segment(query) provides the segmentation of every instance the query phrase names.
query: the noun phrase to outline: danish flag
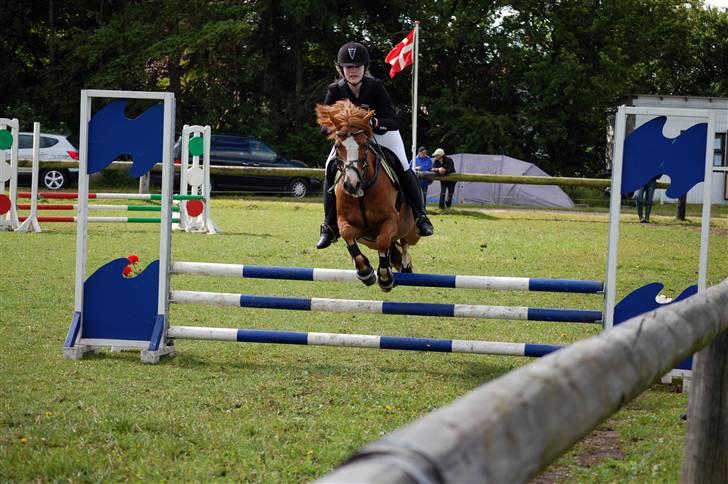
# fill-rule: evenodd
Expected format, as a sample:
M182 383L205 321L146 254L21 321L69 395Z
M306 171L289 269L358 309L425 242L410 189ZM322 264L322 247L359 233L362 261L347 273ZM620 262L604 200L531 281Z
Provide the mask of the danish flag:
M395 75L403 70L413 62L414 39L416 27L399 43L387 54L385 61L392 66L389 73L391 79L395 76Z

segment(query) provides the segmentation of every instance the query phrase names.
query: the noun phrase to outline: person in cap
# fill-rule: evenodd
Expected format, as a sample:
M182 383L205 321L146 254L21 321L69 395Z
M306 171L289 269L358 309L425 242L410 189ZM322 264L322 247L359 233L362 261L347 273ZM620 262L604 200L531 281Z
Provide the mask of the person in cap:
M441 175L447 175L455 173L455 169L453 159L445 155L445 151L441 148L437 148L433 154L434 158L432 171L433 171ZM451 207L456 182L440 180L440 185L441 189L439 203L439 208L444 210Z
M432 159L428 155L425 147L421 146L418 150L417 156L415 158L414 163L416 172L431 171L432 167ZM431 179L420 178L419 181L425 203L427 203L427 193L429 185L433 182Z
M336 66L341 78L328 86L324 104L331 105L342 99L348 99L357 106L376 111L371 121L375 139L383 147L389 150L397 159L398 163L393 163L393 167L398 176L402 192L413 210L418 231L421 236L429 236L433 234L434 229L426 214L424 202L418 180L409 163L399 130L400 124L392 101L381 80L368 75L366 71L370 61L369 53L365 46L357 42L348 42L339 49L336 61ZM338 239L338 232L334 183L336 171L335 152L333 147L326 161L324 187L324 220L320 230L320 238L316 245L318 249L326 248Z

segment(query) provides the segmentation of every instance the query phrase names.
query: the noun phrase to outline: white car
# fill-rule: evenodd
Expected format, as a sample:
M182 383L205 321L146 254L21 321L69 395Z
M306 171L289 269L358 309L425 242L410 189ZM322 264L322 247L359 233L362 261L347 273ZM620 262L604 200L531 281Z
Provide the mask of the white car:
M41 161L77 161L79 156L77 148L63 135L40 133L39 157ZM54 190L67 187L71 184L72 180L77 178L78 168L42 168L39 172L39 186ZM19 132L18 160L32 160L33 136L31 132ZM29 181L32 173L31 166L18 168L19 179L24 178ZM10 152L6 149L6 159L9 163Z

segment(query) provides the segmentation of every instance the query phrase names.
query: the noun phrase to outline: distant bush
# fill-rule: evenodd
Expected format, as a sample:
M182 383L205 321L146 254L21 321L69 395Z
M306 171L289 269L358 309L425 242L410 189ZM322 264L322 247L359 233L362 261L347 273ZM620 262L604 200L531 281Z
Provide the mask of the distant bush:
M609 207L609 191L604 188L594 187L562 187L565 193L573 200L576 205L594 207Z

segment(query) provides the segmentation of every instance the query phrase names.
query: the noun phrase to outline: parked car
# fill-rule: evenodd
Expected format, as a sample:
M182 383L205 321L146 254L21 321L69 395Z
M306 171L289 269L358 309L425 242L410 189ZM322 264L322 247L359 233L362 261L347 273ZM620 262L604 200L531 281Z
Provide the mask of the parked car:
M66 136L54 134L41 133L39 141L39 160L44 161L77 161L79 156L78 149L70 142ZM39 186L51 190L55 190L67 187L78 177L78 168L41 168L39 172ZM33 136L32 132L20 132L18 142L18 160L32 160ZM32 167L18 167L18 179L30 182L32 174ZM9 160L11 150L6 150L6 159Z
M237 166L291 168L307 168L303 162L295 160L289 160L264 142L256 138L227 135L211 135L210 162L211 166ZM284 193L299 198L304 197L311 193L315 193L321 191L321 182L318 178L281 176L277 177L211 173L211 191L235 191L261 193ZM175 163L179 163L181 152L180 140L174 146L174 155ZM161 173L152 171L151 182L157 185L161 184ZM179 184L179 175L175 174L175 186Z

